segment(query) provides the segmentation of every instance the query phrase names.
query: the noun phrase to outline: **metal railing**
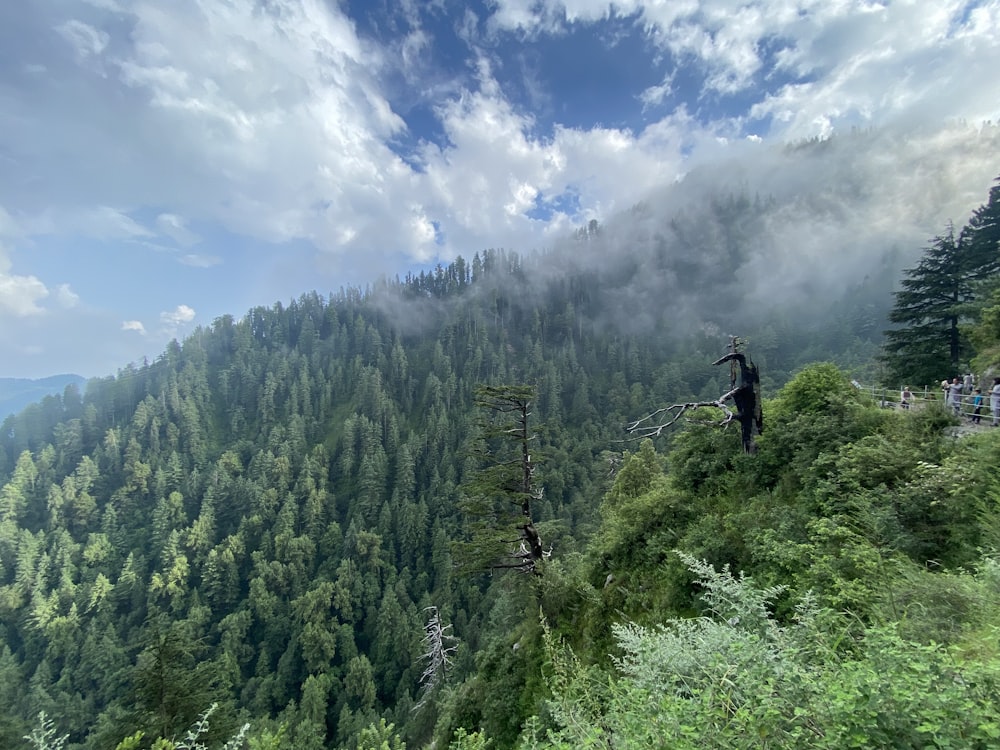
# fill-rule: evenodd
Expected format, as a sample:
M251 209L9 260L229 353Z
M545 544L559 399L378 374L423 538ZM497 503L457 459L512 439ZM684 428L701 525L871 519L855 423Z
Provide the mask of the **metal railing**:
M940 386L932 387L924 386L920 389L910 389L911 396L910 403L912 407L920 407L930 403L941 404L953 409L957 415L967 417L971 419L976 416L993 419L990 409L990 398L988 393L984 393L979 415L976 415L973 400L977 394L971 392L962 394L958 408L954 409L949 400L949 394ZM893 389L877 386L865 386L856 381L852 381L856 388L867 393L884 408L902 408L902 389Z

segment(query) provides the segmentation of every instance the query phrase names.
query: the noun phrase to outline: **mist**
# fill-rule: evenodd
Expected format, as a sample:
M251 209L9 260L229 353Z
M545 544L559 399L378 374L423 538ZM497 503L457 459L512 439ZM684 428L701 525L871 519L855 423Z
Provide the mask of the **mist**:
M716 158L698 160L684 176L667 182L628 209L610 217L596 217L545 248L504 248L517 255L520 273L494 275L472 285L468 294L495 294L498 286L514 304L553 312L554 299L571 299L576 314L595 330L662 339L705 337L721 341L728 335L773 337L774 332L820 328L860 331L873 347L880 341L893 300L892 293L906 269L914 266L931 238L946 231L950 222L959 230L977 207L986 202L989 189L1000 173L1000 127L990 124L977 128L959 122L938 130L873 130L773 147L758 143L721 144ZM453 310L451 299L378 294L377 303L404 334L432 330ZM464 254L467 264L480 248Z
M973 210L986 201L989 188L1000 173L1000 127L956 124L937 131L867 131L773 148L752 142L719 148L723 158L699 163L680 179L658 189L627 211L598 222L596 233L583 230L556 243L534 270L537 290L570 270L598 272L606 279L601 313L614 327L636 333L713 323L724 324L761 320L773 315L794 316L804 321L819 317L863 284L884 288L886 309L891 303L891 289L906 268L913 267L931 238L946 231L949 223L961 229Z

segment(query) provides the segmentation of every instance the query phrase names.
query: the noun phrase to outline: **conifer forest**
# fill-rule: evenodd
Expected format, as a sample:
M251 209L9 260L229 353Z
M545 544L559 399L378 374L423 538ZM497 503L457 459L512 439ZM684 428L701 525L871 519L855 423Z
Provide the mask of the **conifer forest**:
M977 211L898 263L874 269L854 284L796 309L764 302L743 284L740 270L753 229L781 208L768 198L737 191L659 227L646 223L641 205L629 219L654 238L631 253L604 253L605 228L594 221L550 254L485 248L432 270L220 317L149 360L45 398L3 421L0 443L0 748L204 748L398 750L405 748L994 748L1000 744L1000 429L974 428L943 405L939 380L971 370L986 388L1000 372L1000 187L993 187ZM653 438L629 434L624 427L669 405L713 401L731 389L729 366L714 366L736 335L760 374L763 429L746 452L736 423L720 428L711 409L694 409ZM934 396L909 409L898 408L900 387L909 382Z

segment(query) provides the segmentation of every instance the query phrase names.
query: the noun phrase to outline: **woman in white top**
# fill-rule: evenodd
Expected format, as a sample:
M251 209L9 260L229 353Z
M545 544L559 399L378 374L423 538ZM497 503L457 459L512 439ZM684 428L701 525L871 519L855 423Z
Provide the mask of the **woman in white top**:
M961 411L961 406L963 386L959 378L956 376L949 387L948 400L956 415L959 415Z

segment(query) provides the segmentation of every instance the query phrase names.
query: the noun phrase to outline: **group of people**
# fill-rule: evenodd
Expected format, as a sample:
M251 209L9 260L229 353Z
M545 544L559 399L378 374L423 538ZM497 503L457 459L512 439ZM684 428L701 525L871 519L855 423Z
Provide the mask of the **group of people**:
M968 406L967 413L972 423L980 425L985 402L981 387L977 386L971 374L966 374L964 378L954 377L951 381L943 380L941 384L945 401L954 411L956 415L961 415L963 411L963 404ZM994 377L992 386L989 391L990 401L990 411L992 415L992 427L1000 426L1000 377ZM908 385L904 386L900 395L900 404L902 408L909 409L914 400L914 396Z

